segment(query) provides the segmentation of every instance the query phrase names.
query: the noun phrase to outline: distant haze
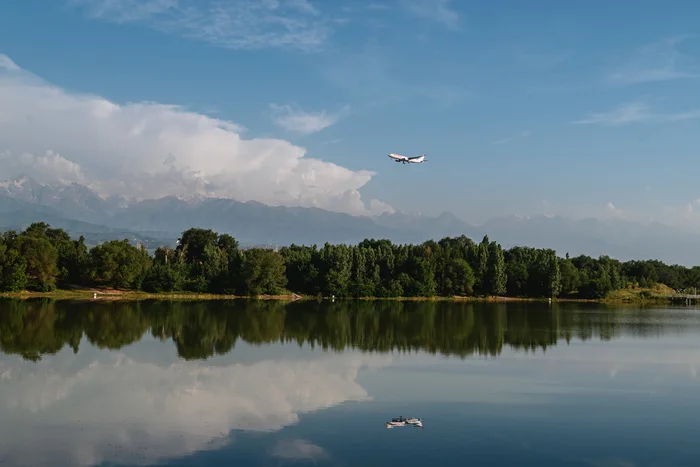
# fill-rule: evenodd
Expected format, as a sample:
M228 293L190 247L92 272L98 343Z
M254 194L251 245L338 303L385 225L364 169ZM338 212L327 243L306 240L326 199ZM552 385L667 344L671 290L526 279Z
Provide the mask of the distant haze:
M191 227L211 228L220 233L230 233L244 244L288 245L292 244L357 243L366 238L387 238L398 243L419 243L431 239L438 240L443 237L464 235L478 242L485 234L507 248L518 245L553 248L562 256L566 254L608 255L621 260L638 259L656 259L688 266L700 265L700 250L694 233L656 223L642 223L613 219L605 220L593 219L573 220L558 216L538 216L527 218L512 216L494 218L480 225L472 225L446 211L437 217L396 212L372 216L356 216L314 208L288 207L274 207L256 202L241 202L224 198L183 199L173 196L127 203L123 198L101 198L86 186L73 183L46 185L24 176L0 182L0 229L22 229L32 222L43 221L66 230L74 236L84 235L90 244L116 238L127 238L154 246L161 244L172 245L181 232Z

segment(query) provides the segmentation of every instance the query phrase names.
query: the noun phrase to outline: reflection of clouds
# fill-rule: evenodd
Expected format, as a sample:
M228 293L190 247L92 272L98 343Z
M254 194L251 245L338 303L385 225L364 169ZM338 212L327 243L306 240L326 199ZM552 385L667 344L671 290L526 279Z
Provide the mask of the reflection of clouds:
M551 394L563 394L567 395L586 394L607 394L630 395L634 394L641 395L652 395L657 392L649 389L625 388L603 387L587 386L579 386L569 385L557 382L536 382L525 388L520 392L529 392L540 395Z
M91 465L104 461L116 461L142 464L166 457L179 457L223 443L231 430L272 431L296 422L300 413L318 410L347 401L368 400L368 393L355 381L360 367L385 365L391 358L353 353L317 355L307 360L265 360L247 365L210 366L204 362L180 362L167 366L159 366L113 353L99 352L98 358L88 365L76 368L75 358L70 351L37 363L25 362L13 357L0 362L0 372L3 376L0 404L0 459L22 460L33 465L60 465L58 458L68 457L63 465ZM295 445L298 451L306 446Z
M624 337L611 341L574 341L569 345L562 343L543 352L529 353L505 347L497 358L468 357L462 360L457 357L434 356L424 352L418 352L409 356L395 355L391 366L382 370L381 376L364 375L364 384L377 400L404 404L431 401L460 404L460 403L532 406L561 401L568 403L571 399L589 396L609 398L641 397L666 397L672 390L676 396L677 385L697 379L697 369L700 364L700 347L695 336L670 336L652 339Z
M293 439L289 440L282 440L277 443L273 449L272 454L273 456L284 459L299 460L317 460L329 457L328 456L327 452L321 447L302 439Z
M646 339L637 339L625 337L603 343L587 342L580 342L565 346L561 345L546 353L536 357L552 365L567 365L578 369L603 370L611 379L624 372L630 373L650 369L651 366L655 372L687 375L693 379L697 379L697 370L700 365L700 349L695 336L689 337L674 336L668 338ZM512 359L520 361L531 359L531 356L505 349L500 359Z

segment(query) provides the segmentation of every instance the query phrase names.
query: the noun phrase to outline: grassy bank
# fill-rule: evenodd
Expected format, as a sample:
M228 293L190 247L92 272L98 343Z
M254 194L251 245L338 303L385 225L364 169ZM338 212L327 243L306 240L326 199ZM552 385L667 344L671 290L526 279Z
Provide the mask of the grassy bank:
M662 284L657 284L649 288L634 286L629 286L623 289L610 292L606 298L601 301L612 303L629 302L657 302L659 303L670 302L672 297L676 292L671 288Z
M150 293L126 290L95 288L76 288L62 289L49 292L38 292L28 291L4 293L0 293L0 297L5 298L25 299L46 298L58 300L146 300L150 299L167 300L218 300L251 299L290 301L306 299L317 300L316 296L305 297L289 292L278 295L266 295L254 297L246 296L183 292L163 293ZM664 285L657 285L651 288L631 287L611 292L605 299L585 299L573 297L560 297L552 300L553 302L594 303L659 303L670 302L671 297L676 291ZM452 297L397 297L393 298L375 297L363 297L355 300L370 301L378 300L409 301L448 301L491 302L497 303L510 302L549 302L549 298L494 297L456 296Z
M181 292L163 293L149 293L137 291L110 289L88 288L76 288L72 289L62 289L49 292L39 292L29 291L0 293L0 297L5 298L25 299L46 298L60 300L145 300L149 299L170 300L216 300L249 299L285 300L292 301L303 297L292 293L277 295L265 295L254 297L219 294Z

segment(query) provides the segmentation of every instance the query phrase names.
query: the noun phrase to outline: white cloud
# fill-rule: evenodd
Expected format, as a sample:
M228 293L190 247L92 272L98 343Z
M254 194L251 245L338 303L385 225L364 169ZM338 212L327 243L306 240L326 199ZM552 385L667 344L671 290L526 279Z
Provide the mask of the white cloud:
M620 219L629 220L630 218L628 214L625 210L619 208L612 203L613 202L608 201L605 206L605 211L601 217L605 218L607 217L611 217Z
M184 196L198 195L225 197L245 201L253 200L272 205L293 205L310 206L354 214L369 214L358 190L368 183L375 173L364 170L356 171L306 156L306 150L282 139L260 138L244 139L242 127L234 123L192 112L178 106L149 103L116 104L98 96L74 94L51 85L26 72L25 71L0 72L0 151L3 152L0 177L5 178L17 175L17 166L28 166L25 172L55 170L58 177L89 181L88 185L103 195L119 195L143 198L155 198L167 195Z
M370 212L374 215L380 215L384 213L388 213L391 214L395 213L394 208L388 204L378 200L374 199L370 203Z
M348 401L371 400L366 391L356 380L360 367L380 367L390 363L392 357L356 353L324 354L307 359L264 360L249 364L237 363L213 366L202 361L182 361L166 366L133 359L122 354L100 351L85 365L85 355L79 357L64 349L57 355L37 363L8 358L0 362L3 396L0 402L0 458L11 464L44 465L61 465L54 453L61 451L64 465L93 465L109 462L145 465L218 447L227 442L231 430L262 432L276 431L298 422L300 414L320 410ZM310 458L324 455L317 446L301 442L288 442L278 446L277 455Z
M306 112L300 109L295 109L288 105L284 105L270 104L273 114L273 121L279 126L288 131L304 134L309 134L318 132L334 124L348 111L349 107L347 106L337 113L330 114L325 111L315 112Z
M253 49L267 47L286 47L309 51L318 49L329 36L334 20L325 17L307 0L240 0L223 2L212 0L67 0L70 5L84 9L91 18L118 23L138 23L162 32L199 40L221 47L233 49Z
M653 112L648 105L636 102L620 106L612 111L592 114L588 117L574 122L576 124L598 124L608 126L616 126L640 122L651 122L658 123L680 121L700 118L700 109L695 109L666 114Z
M16 63L12 61L9 57L3 54L0 54L0 70L5 69L5 70L14 71L19 71L20 69Z
M49 183L57 181L63 183L85 183L85 178L79 165L48 149L44 155L37 156L30 153L23 153L16 156L8 151L4 151L0 152L0 164L4 167L0 170L7 173L16 173L31 172L33 178L40 183Z
M460 18L458 14L449 7L451 0L401 0L401 4L408 12L417 17L424 19L438 22L452 30L458 29Z
M613 84L629 85L650 82L656 82L692 78L700 78L700 68L694 59L678 51L677 46L683 42L695 37L695 35L678 35L645 46L636 51L630 59L623 66L608 74L606 79L608 83Z

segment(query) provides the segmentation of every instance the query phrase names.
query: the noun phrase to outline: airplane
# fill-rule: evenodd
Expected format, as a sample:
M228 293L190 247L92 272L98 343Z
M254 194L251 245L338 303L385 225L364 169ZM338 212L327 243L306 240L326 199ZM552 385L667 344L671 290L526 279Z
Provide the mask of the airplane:
M408 157L397 154L391 153L387 156L393 159L397 162L406 163L422 163L428 159L425 159L426 155L424 154L420 156Z
M412 426L423 428L422 419L418 418L412 418L406 419L403 417L396 418L392 418L392 422L386 422L386 428L391 428L403 426L407 425L414 425Z

